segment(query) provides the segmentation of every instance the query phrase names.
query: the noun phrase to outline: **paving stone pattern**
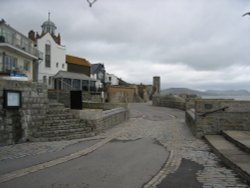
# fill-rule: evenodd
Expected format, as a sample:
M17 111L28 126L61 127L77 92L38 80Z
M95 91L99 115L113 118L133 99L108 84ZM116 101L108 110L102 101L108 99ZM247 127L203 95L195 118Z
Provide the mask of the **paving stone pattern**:
M104 137L96 136L95 137L78 139L62 141L42 142L37 142L25 143L13 145L4 146L0 148L0 161L19 158L32 155L37 155L45 153L59 151L70 145L90 140L98 139L102 139Z
M184 111L176 110L160 107L153 107L149 104L133 104L129 106L132 110L130 116L130 120L110 129L99 135L99 138L105 138L111 135L119 134L116 138L116 140L126 141L144 138L150 138L154 139L166 148L169 153L168 159L166 155L166 162L158 173L143 186L146 187L157 187L160 183L167 175L175 173L180 166L182 159L186 159L203 166L203 169L198 171L196 174L197 181L203 184L203 188L215 188L226 187L245 188L250 187L240 179L236 173L222 165L221 161L212 153L211 149L204 140L198 139L193 136L184 122ZM68 145L85 140L80 140L62 141L58 142L30 143L11 146L2 147L0 151L0 160L3 160L7 158L18 157L22 157L26 155L30 155L32 149L32 154L38 154L42 152L50 152L62 149ZM15 151L23 151L19 154Z

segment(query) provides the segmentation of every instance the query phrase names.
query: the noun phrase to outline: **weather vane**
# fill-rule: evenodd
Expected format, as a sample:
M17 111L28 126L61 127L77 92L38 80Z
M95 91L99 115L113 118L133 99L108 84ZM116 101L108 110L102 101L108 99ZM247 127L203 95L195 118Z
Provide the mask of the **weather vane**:
M87 0L87 1L89 5L89 7L93 7L91 6L98 0Z

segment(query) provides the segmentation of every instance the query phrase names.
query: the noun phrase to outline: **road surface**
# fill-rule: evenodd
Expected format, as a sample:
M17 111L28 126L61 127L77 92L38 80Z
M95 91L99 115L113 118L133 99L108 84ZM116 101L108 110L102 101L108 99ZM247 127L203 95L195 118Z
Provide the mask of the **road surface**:
M130 119L127 121L110 129L98 136L93 138L74 141L66 141L46 143L28 143L0 148L0 188L30 187L47 188L62 188L66 187L79 188L146 188L151 187L166 188L171 187L186 188L191 187L195 188L208 187L248 187L238 177L233 171L221 165L219 160L211 151L207 144L202 140L194 138L185 124L184 119L184 112L179 110L153 106L149 103L144 104L130 104Z

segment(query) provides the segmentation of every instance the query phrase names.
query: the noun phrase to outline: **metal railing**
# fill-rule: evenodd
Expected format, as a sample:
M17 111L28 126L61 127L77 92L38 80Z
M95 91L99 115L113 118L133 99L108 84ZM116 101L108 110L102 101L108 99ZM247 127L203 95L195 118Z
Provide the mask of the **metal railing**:
M19 39L14 36L11 35L6 33L2 33L1 35L0 33L0 43L6 43L11 45L21 50L30 54L39 58L39 59L43 59L43 53L41 52L36 48L32 46L32 42L27 39L23 38L24 39Z
M224 111L230 107L226 106L212 111L211 111L200 114L199 116L205 117L209 114L212 114L217 112Z

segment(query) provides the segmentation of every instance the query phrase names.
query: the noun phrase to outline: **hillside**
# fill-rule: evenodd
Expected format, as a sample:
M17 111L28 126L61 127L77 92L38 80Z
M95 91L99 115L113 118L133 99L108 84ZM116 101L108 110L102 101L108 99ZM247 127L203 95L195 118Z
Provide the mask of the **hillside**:
M161 94L174 94L178 95L183 93L190 94L194 94L200 96L250 96L250 92L246 90L212 90L202 91L194 90L186 88L170 88L161 91Z

